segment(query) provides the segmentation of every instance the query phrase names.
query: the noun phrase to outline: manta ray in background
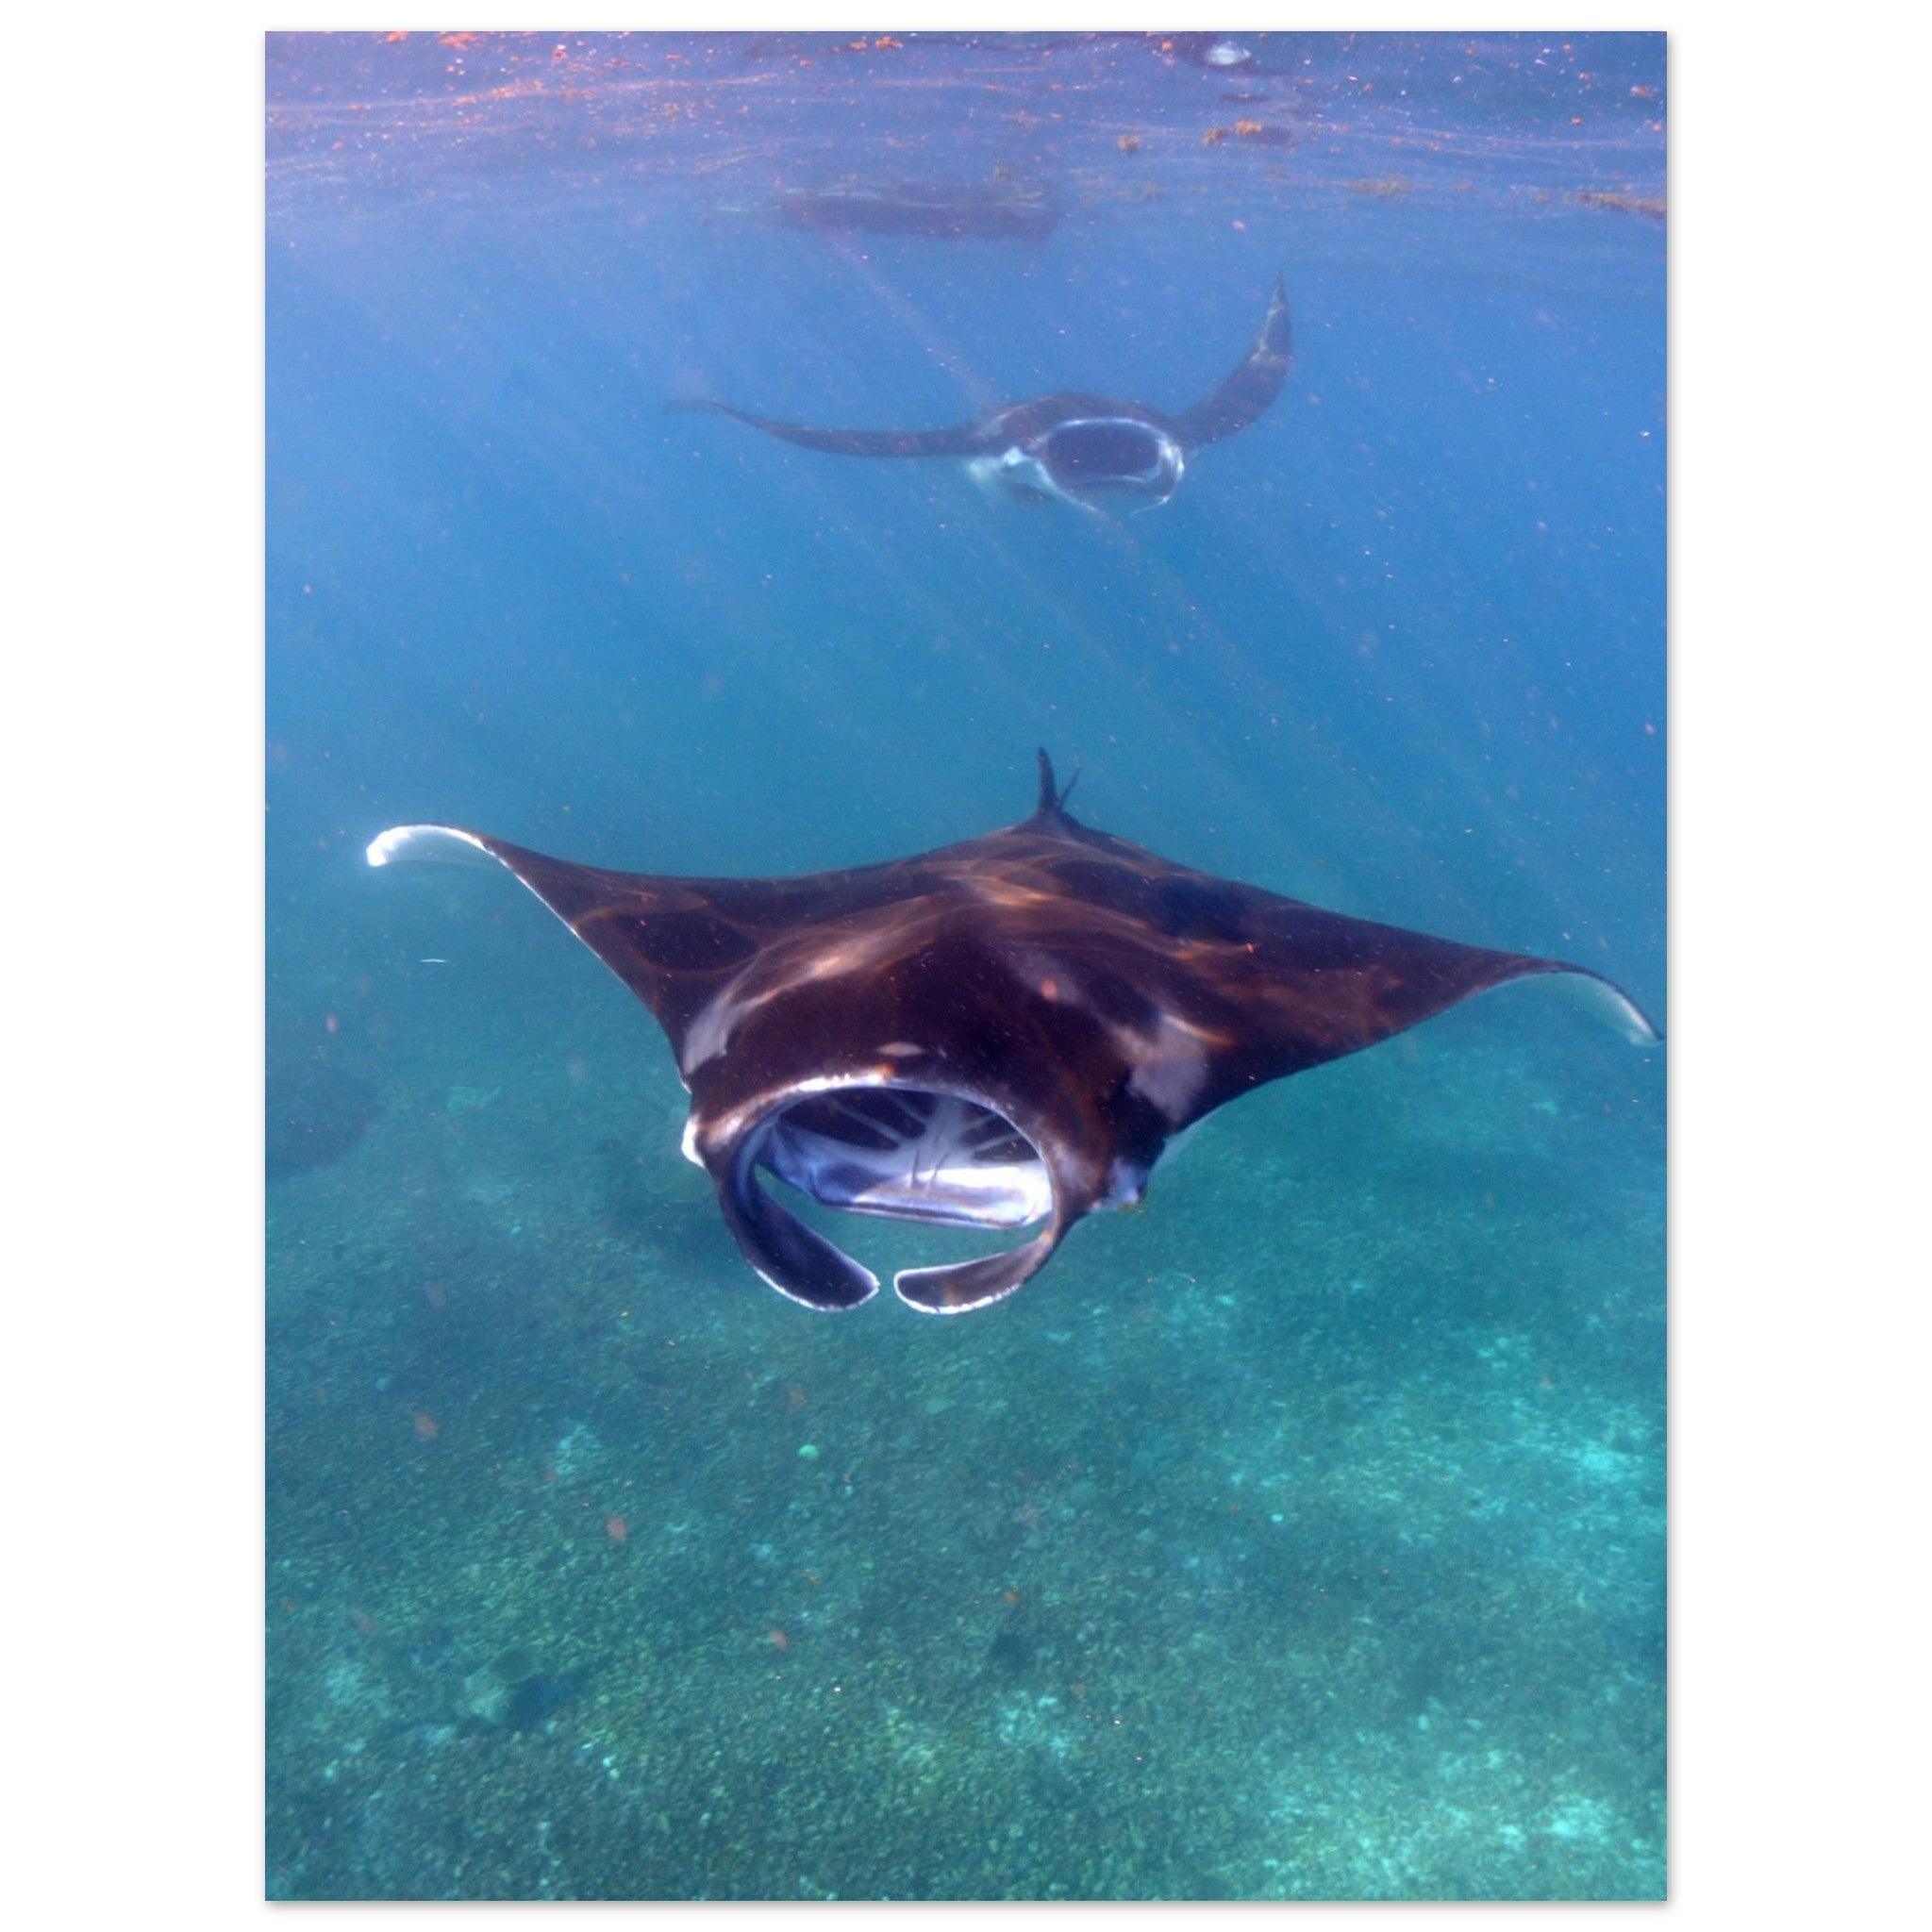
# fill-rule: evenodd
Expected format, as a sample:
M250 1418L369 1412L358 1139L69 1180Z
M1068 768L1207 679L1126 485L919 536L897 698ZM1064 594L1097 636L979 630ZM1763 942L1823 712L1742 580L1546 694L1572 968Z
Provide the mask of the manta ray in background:
M819 231L863 231L947 240L976 238L1044 241L1061 222L1064 211L1055 196L1042 188L998 182L987 187L859 182L824 191L799 191L782 194L758 211L782 225Z
M1262 324L1242 361L1208 397L1177 416L1120 399L1068 391L996 408L957 426L921 430L858 430L809 427L758 415L709 399L679 399L665 405L670 411L706 411L727 415L769 435L808 449L848 456L911 458L961 458L975 482L1006 488L1022 498L1062 501L1104 515L1111 506L1143 509L1164 503L1175 492L1192 452L1247 427L1269 409L1284 386L1290 358L1290 319L1285 284L1277 277Z
M1022 824L910 858L786 879L691 878L622 873L560 861L471 830L425 824L385 830L367 849L372 866L428 858L503 865L554 912L649 1007L666 1034L691 1101L683 1151L714 1180L725 1223L758 1274L787 1296L816 1309L850 1308L871 1297L878 1280L764 1191L761 1169L829 1208L900 1219L1008 1230L1044 1222L1042 1232L1009 1252L898 1274L894 1289L914 1308L942 1314L985 1307L1026 1282L1090 1210L1137 1204L1171 1137L1255 1088L1374 1044L1474 994L1526 975L1565 974L1639 1043L1659 1037L1635 1003L1601 975L1554 960L1476 948L1350 917L1188 869L1073 819L1042 750L1037 809Z

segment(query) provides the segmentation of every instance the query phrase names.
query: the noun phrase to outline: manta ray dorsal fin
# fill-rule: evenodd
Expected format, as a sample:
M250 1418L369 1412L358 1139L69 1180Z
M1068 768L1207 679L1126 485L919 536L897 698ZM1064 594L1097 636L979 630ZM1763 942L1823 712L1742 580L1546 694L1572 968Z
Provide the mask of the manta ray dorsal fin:
M1051 758L1044 746L1038 749L1039 790L1035 819L1066 819L1070 817L1064 808L1081 775L1081 766L1076 758L1073 775L1063 787L1058 784Z

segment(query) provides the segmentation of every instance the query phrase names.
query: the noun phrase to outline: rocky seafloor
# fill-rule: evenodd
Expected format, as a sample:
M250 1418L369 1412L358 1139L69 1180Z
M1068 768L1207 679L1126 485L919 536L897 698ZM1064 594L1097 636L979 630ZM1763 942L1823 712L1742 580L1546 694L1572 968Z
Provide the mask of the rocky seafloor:
M620 998L541 1015L475 1004L444 1028L391 1024L376 1046L382 1107L338 1159L278 1177L268 1198L267 1890L277 1898L1658 1897L1664 1890L1664 1330L1661 1073L1513 993L1241 1104L1162 1169L1144 1210L1082 1225L1043 1275L1000 1307L954 1321L918 1316L885 1295L847 1317L814 1315L768 1291L731 1247L702 1175L676 1157L677 1088L655 1038ZM845 1224L874 1266L957 1249L916 1229Z

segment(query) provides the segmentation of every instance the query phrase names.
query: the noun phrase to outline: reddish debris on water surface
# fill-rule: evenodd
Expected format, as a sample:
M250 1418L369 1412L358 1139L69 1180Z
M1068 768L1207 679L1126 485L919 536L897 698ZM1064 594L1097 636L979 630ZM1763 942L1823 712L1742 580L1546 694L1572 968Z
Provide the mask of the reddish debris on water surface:
M767 1640L774 1648L780 1651L789 1649L791 1642L789 1636L781 1627L774 1625L769 1629Z
M436 1439L440 1433L440 1426L432 1415L423 1409L413 1413L412 1424L414 1433L420 1441L426 1441Z
M605 1518L604 1528L607 1536L613 1543L622 1544L627 1540L628 1529L626 1521L622 1515L612 1514Z
M1566 199L1576 205L1636 214L1659 222L1667 220L1667 205L1664 198L1639 195L1634 193L1606 191L1578 190L1568 192Z

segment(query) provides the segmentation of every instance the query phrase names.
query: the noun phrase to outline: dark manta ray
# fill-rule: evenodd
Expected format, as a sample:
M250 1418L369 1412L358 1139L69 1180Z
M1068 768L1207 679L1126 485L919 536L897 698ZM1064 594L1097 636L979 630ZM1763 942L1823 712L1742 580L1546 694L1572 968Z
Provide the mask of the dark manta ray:
M1638 1041L1657 1038L1638 1007L1599 974L1547 959L1475 948L1349 917L1190 870L1074 820L1042 751L1038 809L1022 824L914 858L791 879L744 880L633 874L566 863L472 831L438 825L396 826L370 844L372 865L425 857L500 862L542 901L650 1008L665 1032L692 1101L683 1150L714 1179L725 1222L756 1272L783 1293L814 1308L850 1308L875 1292L875 1277L788 1212L760 1187L762 1168L829 1208L914 1221L1043 1231L1008 1253L897 1274L898 1295L930 1313L973 1309L1006 1295L1041 1269L1074 1223L1094 1208L1137 1204L1171 1136L1256 1087L1374 1044L1474 993L1527 974L1569 974Z
M674 400L667 409L723 413L791 443L827 453L874 458L956 458L965 459L969 474L984 485L999 484L1026 498L1065 501L1102 513L1108 504L1145 508L1166 502L1178 487L1191 453L1246 427L1272 407L1284 384L1290 357L1290 322L1285 285L1277 279L1264 318L1243 360L1209 396L1178 416L1108 397L1069 391L1000 408L958 426L926 430L854 430L809 427L753 414L715 400Z
M791 192L780 196L763 210L774 221L792 227L826 231L852 230L921 236L928 239L1005 238L1041 242L1058 225L1064 211L1044 190L1016 184L971 187L856 183L829 191Z

